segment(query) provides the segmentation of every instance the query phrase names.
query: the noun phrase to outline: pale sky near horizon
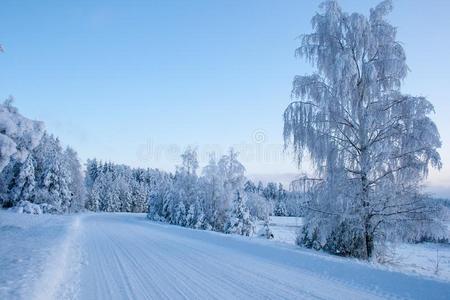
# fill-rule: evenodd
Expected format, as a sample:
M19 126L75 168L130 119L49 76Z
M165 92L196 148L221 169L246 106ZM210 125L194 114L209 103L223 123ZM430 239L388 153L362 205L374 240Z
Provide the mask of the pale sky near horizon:
M0 55L0 98L15 96L15 104L25 116L44 121L48 130L77 151L83 161L94 157L135 166L160 168L171 171L179 161L178 156L188 144L198 147L202 164L207 163L209 151L224 152L230 145L238 149L249 174L282 176L299 172L290 155L282 152L283 111L290 101L291 82L295 74L311 73L311 67L293 56L298 43L297 36L311 31L310 20L321 1L286 0L282 1L255 0L131 1L60 1L2 0L0 4L0 41L6 52ZM438 195L450 196L450 103L447 96L450 85L450 60L448 56L450 45L450 1L442 0L422 1L396 0L389 20L398 28L398 38L406 49L408 64L411 70L402 90L406 93L426 96L435 106L436 113L433 117L440 131L443 145L440 151L444 165L440 172L431 171L429 182ZM347 1L339 1L345 11L366 13L380 1Z

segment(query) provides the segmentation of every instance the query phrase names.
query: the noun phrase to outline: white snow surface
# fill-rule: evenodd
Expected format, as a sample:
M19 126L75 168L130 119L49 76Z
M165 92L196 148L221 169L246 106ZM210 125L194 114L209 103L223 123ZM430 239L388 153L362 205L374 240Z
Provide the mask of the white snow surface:
M450 282L433 278L384 270L362 262L334 257L255 237L250 238L190 229L148 221L144 214L86 214L62 216L16 214L9 212L0 212L0 299L257 299L372 299L391 298L430 299L448 299L450 294Z
M433 277L450 282L450 244L426 243L418 244L396 243L390 243L386 252L385 262L383 264L373 263L376 267L428 276ZM284 217L270 216L270 228L274 236L273 241L280 242L292 245L295 245L297 233L300 229L303 222L302 218L290 217ZM263 226L263 221L258 221L256 228L257 233Z

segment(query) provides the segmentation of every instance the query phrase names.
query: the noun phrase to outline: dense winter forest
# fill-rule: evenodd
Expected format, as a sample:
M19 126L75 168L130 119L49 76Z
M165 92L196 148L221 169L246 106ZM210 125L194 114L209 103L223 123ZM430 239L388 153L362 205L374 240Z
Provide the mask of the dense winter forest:
M63 213L81 211L84 206L84 186L81 165L75 151L69 147L64 149L58 139L44 131L43 123L30 120L22 116L12 104L12 99L8 99L0 106L1 134L1 158L0 169L1 173L0 186L2 208L16 207L21 211L26 210L31 213Z
M253 224L256 219L268 219L269 215L286 216L299 216L297 193L286 191L281 184L269 183L265 186L260 182L256 185L245 177L245 168L238 160L238 154L232 149L218 160L213 153L209 164L202 169L201 176L197 175L199 165L196 150L189 147L181 157L181 163L174 174L154 169L136 169L107 162L102 163L94 159L87 161L84 173L76 153L70 146L64 149L58 139L45 132L42 123L29 120L22 116L12 104L11 100L7 100L0 107L5 126L2 132L2 137L11 144L4 143L1 175L0 179L2 207L29 213L62 213L79 212L85 209L96 212L147 212L151 219L189 227L249 235L253 233Z
M384 1L372 10L369 16L344 13L335 1L328 1L321 6L322 10L312 18L313 33L302 35L296 54L311 63L316 69L312 75L296 76L293 81L292 102L284 111L284 138L286 146L293 149L300 167L305 160L312 162L314 173L297 182L302 187L286 189L279 183L255 183L245 177L246 170L233 148L221 156L212 153L209 163L200 170L195 148L186 148L174 173L153 169L134 168L90 158L83 167L74 149L62 146L58 138L46 132L43 123L31 120L21 115L10 98L0 105L0 206L20 212L65 214L84 211L101 212L132 212L147 213L149 219L192 228L247 235L255 234L254 226L257 219L265 222L265 235L270 239L269 216L303 216L304 225L297 239L299 245L340 255L368 259L380 253L387 241L399 240L412 242L429 241L447 241L448 234L442 222L446 213L445 202L434 199L422 192L422 185L430 167L441 168L441 160L437 150L441 145L438 131L430 116L434 106L425 98L401 93L401 85L408 71L405 51L396 37L396 28L385 19L392 8L391 1Z
M238 160L238 154L232 149L217 161L212 153L209 165L203 168L201 175L197 175L199 165L195 149L188 148L181 156L181 163L174 174L154 169L133 169L126 166L88 160L85 180L87 193L86 208L93 211L120 212L148 212L149 219L200 229L205 229L223 232L237 232L244 235L250 235L253 231L253 222L257 219L267 218L272 214L283 216L299 214L294 203L296 199L293 194L285 190L281 184L269 183L265 188L261 182L257 186L251 181L245 178L245 168Z

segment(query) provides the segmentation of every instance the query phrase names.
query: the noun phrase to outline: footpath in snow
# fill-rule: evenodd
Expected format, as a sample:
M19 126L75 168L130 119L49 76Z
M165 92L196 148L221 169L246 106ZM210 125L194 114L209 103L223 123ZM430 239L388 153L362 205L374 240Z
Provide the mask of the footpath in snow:
M428 299L448 299L450 294L450 282L375 268L361 262L332 257L256 238L247 238L203 231L199 231L147 221L144 214L88 214L76 216L33 216L2 213L0 215L0 269L0 299L66 299L70 298L91 299L311 299L372 299L395 298Z

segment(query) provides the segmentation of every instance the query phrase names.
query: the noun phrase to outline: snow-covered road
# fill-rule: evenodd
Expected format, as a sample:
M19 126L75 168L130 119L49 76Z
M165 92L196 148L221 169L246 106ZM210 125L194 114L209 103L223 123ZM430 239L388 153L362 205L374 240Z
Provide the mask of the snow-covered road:
M450 294L450 283L374 268L364 263L332 257L255 238L250 239L211 232L194 230L150 222L141 214L87 214L73 217L63 238L54 240L60 240L59 250L33 285L38 287L44 285L45 290L37 288L34 295L44 295L48 298L113 299L326 299L373 299L394 297L424 299L448 299ZM18 292L8 293L8 287L0 287L0 296L26 295ZM65 222L58 221L58 229ZM54 279L48 274L56 274Z
M264 241L248 241L247 239L210 232L192 230L168 225L151 223L141 215L115 215L101 214L84 217L83 222L82 247L86 252L87 263L81 270L81 283L80 296L84 299L175 299L179 298L198 299L250 299L296 299L309 298L332 299L373 299L391 294L421 298L447 298L450 294L450 286L398 273L394 273L372 269L360 263L345 262L339 259L329 258L273 245Z

